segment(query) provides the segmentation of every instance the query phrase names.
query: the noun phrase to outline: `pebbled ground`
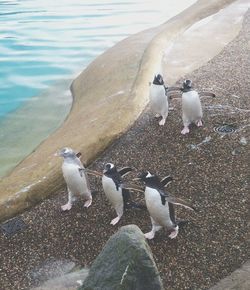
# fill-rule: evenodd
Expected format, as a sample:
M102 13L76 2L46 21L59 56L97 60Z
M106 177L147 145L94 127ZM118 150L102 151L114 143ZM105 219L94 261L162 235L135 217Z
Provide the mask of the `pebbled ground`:
M237 38L226 46L224 50L207 64L186 77L192 79L197 89L208 88L216 93L216 99L202 98L204 113L204 128L193 127L189 135L183 136L179 133L182 129L180 107L180 102L177 98L171 102L172 109L164 127L159 127L158 122L148 108L128 132L110 146L89 168L101 171L105 162L114 162L118 167L129 166L134 167L134 173L126 177L127 182L140 171L148 169L162 177L169 174L175 178L167 190L172 194L193 202L198 209L198 214L176 206L177 216L182 219L188 219L189 223L180 229L178 237L171 241L164 230L160 231L149 243L166 289L207 289L239 267L243 263L249 259L249 211L248 206L249 184L249 172L250 82L249 44L250 12L245 17L243 29ZM108 204L102 192L100 179L90 176L92 188L98 191L90 208L83 210L83 202L79 199L70 212L60 212L60 205L66 202L66 192L60 192L54 197L43 202L20 216L27 225L26 229L11 237L7 237L0 231L0 253L1 257L0 272L0 289L26 289L39 283L37 270L44 262L53 259L71 261L80 266L90 266L108 239L120 226L133 223L137 225L145 232L150 230L150 220L147 211L128 210L118 224L114 227L109 224L115 213ZM213 129L224 124L230 124L237 130L234 134L220 135ZM143 195L134 193L134 199L144 203Z

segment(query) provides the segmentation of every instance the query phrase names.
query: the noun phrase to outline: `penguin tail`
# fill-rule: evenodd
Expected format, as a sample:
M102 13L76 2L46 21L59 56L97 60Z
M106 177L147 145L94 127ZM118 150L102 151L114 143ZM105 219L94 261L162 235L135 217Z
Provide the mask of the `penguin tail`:
M189 224L189 220L176 220L176 225L177 225L181 227L187 224L188 222Z
M93 197L95 197L98 193L98 191L96 190L95 190L91 191L92 198Z
M126 209L135 209L144 210L148 209L146 207L146 205L133 202L130 202L126 204Z

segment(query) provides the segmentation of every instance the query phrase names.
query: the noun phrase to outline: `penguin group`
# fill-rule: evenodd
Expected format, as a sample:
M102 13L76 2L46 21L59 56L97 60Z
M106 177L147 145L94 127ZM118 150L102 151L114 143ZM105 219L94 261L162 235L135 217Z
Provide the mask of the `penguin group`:
M114 226L119 222L127 208L144 208L143 204L138 204L132 201L130 190L132 190L144 193L146 206L150 216L152 227L151 231L144 234L146 239L153 239L156 232L163 228L167 230L171 239L176 238L178 234L180 224L186 222L176 219L174 206L179 205L194 211L195 209L191 204L179 198L174 197L165 189L173 179L171 176L167 176L162 179L156 175L146 171L141 172L133 181L139 181L143 183L144 189L135 185L131 185L125 183L123 177L133 171L131 167L124 167L119 169L112 163L107 163L104 165L103 172L99 172L87 169L83 165L80 159L82 153L77 153L70 148L66 147L59 151L58 155L63 157L62 172L67 186L68 196L68 201L65 205L61 206L62 211L66 211L71 209L73 201L76 195L81 195L85 201L84 207L88 208L92 203L92 195L89 184L88 174L92 174L101 177L103 191L107 199L115 211L117 216L109 223ZM213 93L206 92L200 93L193 89L192 80L184 80L182 87L168 87L164 82L162 75L156 74L150 87L149 97L151 109L155 112L157 117L162 117L158 125L162 126L165 124L169 108L169 92L174 91L181 93L182 107L182 114L183 128L181 132L183 134L189 133L189 126L193 123L200 127L202 126L202 108L200 99L200 95L205 95L215 97Z
M169 93L173 91L177 91L181 92L182 108L182 119L184 128L180 133L184 135L190 132L189 126L193 123L200 127L203 125L202 122L203 113L200 99L200 95L207 96L215 97L215 94L208 92L201 92L200 94L193 88L191 80L184 80L182 87L168 87L164 82L163 78L161 74L156 74L152 83L150 83L150 90L149 94L150 106L152 110L156 113L156 117L162 117L158 125L164 125L166 121L168 115L169 105Z
M169 237L172 239L176 237L179 229L178 222L175 217L174 204L181 205L189 209L194 210L194 207L183 200L173 197L163 189L172 181L172 176L167 176L161 180L158 176L152 174L148 171L145 173L140 173L137 178L133 178L133 181L139 180L145 184L145 191L135 185L129 185L123 182L123 177L132 171L132 168L126 167L119 169L112 163L105 164L102 173L87 169L81 164L79 153L75 153L72 149L67 147L60 150L58 155L63 157L62 172L67 185L68 195L68 202L60 208L64 211L71 209L74 196L81 195L85 200L84 207L88 208L92 202L92 197L89 185L87 174L100 176L102 181L102 187L106 197L118 216L110 221L110 225L116 225L123 215L126 208L137 208L141 209L145 208L142 204L138 204L132 201L130 189L141 192L145 194L146 207L150 215L152 226L151 232L145 234L146 239L153 239L156 232L162 228L166 228L170 233Z

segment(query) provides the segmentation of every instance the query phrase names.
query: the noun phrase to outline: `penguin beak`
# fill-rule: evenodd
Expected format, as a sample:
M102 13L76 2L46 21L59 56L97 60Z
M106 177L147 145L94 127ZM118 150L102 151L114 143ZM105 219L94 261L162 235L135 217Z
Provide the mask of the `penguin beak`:
M54 152L54 156L61 157L63 157L63 151L62 150L58 150L58 152L57 150L55 154Z

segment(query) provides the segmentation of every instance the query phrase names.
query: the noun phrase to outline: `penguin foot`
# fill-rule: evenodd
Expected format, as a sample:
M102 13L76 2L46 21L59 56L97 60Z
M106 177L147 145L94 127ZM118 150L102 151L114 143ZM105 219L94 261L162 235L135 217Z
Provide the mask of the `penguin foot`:
M61 207L62 211L70 210L72 208L72 204L70 203L68 203L62 206Z
M161 115L158 113L156 113L155 116L157 118L159 118Z
M96 190L95 190L91 191L92 198L93 197L95 197L98 193L98 191Z
M84 207L88 208L92 203L92 199L93 198L89 199L84 203Z
M150 240L154 238L155 234L152 230L151 232L145 233L144 236L145 238Z
M169 236L172 240L173 239L177 237L179 228L178 225L171 233Z
M203 124L201 120L200 119L197 123L198 128L199 127L203 126Z
M159 123L160 126L163 126L165 123L166 119L164 118L163 117Z
M181 130L181 134L185 135L186 134L190 132L188 131L190 131L188 127L184 127L182 131Z

